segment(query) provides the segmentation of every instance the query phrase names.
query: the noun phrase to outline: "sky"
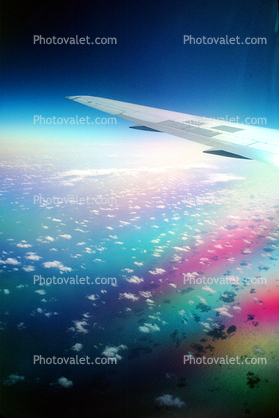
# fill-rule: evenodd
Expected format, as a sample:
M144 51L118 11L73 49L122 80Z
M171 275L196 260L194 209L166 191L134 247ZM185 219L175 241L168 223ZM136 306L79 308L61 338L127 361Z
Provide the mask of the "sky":
M278 89L278 34L275 30L277 1L256 0L223 2L216 0L209 3L204 0L163 2L135 1L121 1L114 3L107 1L83 1L37 3L30 1L22 3L12 1L2 5L3 24L2 31L2 110L1 114L2 140L16 150L15 143L30 142L34 144L76 141L82 142L91 141L142 139L148 134L129 130L130 123L117 118L117 124L104 126L57 124L38 123L38 118L60 118L104 117L103 113L68 101L64 97L72 95L92 95L201 116L216 118L239 117L242 122L247 118L264 118L266 127L278 129L279 112ZM118 43L110 45L46 45L32 42L36 34L45 38L60 37L115 37ZM240 37L241 41L247 37L266 37L266 45L202 45L183 43L184 35L195 37Z

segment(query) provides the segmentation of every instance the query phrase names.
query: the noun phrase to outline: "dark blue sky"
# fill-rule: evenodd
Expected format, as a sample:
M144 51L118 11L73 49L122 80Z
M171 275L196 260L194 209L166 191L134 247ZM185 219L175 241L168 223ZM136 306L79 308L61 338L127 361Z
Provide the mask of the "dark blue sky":
M162 1L158 2L142 1L84 1L41 2L26 1L22 3L11 1L2 6L3 23L2 34L2 111L4 138L9 139L61 140L78 135L80 140L90 138L93 127L45 126L33 124L34 115L63 117L86 116L96 117L104 114L65 100L66 95L92 95L178 111L208 117L240 117L243 122L246 117L266 117L267 127L278 128L279 113L278 86L278 34L274 30L278 5L276 1L252 0L239 1L229 0ZM112 37L117 38L117 45L33 45L33 35L48 37ZM266 37L267 45L183 45L183 35L198 37L240 37L242 41L247 37ZM130 123L118 121L119 136ZM115 128L107 127L107 133L115 134ZM94 128L101 138L102 128Z

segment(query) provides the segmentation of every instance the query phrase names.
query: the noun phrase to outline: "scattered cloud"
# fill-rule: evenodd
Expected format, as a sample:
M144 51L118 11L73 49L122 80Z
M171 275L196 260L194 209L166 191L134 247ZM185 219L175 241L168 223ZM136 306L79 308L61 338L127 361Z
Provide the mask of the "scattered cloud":
M139 299L140 298L135 295L134 294L125 292L126 293L120 293L119 295L119 299L126 299L134 301L132 302L139 300Z
M80 352L83 347L84 346L80 343L77 343L71 347L73 351Z
M121 344L121 345L114 347L112 347L106 346L105 350L102 353L102 355L104 355L109 358L113 358L113 357L117 359L117 360L121 360L123 358L117 353L120 351L122 351L128 348L126 345Z
M10 374L6 380L4 381L4 385L8 385L9 386L14 384L25 380L25 377L24 376L20 376L16 374Z
M57 268L61 271L72 271L72 268L68 267L65 267L62 262L56 261L57 260L50 262L44 262L43 265L46 268Z
M65 388L69 388L73 386L73 383L70 379L69 381L66 377L62 377L58 379L58 384L59 384Z
M181 408L185 407L185 402L181 401L180 398L176 397L177 398L173 398L173 396L168 394L166 394L156 398L155 401L158 406L165 407L170 407Z
M144 323L144 326L140 326L139 328L140 332L145 333L150 333L158 331L160 331L160 328L155 324Z

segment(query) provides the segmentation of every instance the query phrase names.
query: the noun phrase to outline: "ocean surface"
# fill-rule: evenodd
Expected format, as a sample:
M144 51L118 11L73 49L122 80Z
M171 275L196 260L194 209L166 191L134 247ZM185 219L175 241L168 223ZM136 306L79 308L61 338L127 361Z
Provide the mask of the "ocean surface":
M226 159L221 157L204 156L192 163L179 142L173 144L171 156L166 145L155 141L148 146L132 142L116 144L110 154L98 145L64 155L53 151L33 157L23 154L17 158L8 154L1 160L1 315L3 416L11 418L76 417L177 417L206 418L275 417L277 412L278 374L276 367L278 360L278 268L279 229L278 169L259 163Z

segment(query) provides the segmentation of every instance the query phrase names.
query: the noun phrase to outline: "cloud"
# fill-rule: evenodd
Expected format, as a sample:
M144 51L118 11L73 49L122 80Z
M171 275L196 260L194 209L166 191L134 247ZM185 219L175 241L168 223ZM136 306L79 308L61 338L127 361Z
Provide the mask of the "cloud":
M232 284L236 285L240 285L240 278L237 276L227 276L226 279L226 281L230 281Z
M153 300L148 298L147 300L146 298L146 303L150 306L154 305L155 303Z
M211 331L212 329L209 323L200 322L198 322L206 328L206 329Z
M8 258L4 261L5 260L0 260L0 263L3 264L19 265L20 264L19 261L13 258Z
M100 299L100 297L97 293L96 295L92 294L92 295L86 297L89 299L94 301Z
M238 176L232 173L212 173L207 176L210 177L202 182L203 183L208 183L213 184L219 182L227 182L237 180L245 180L245 177Z
M37 255L35 254L37 253L32 252L28 252L27 255L29 256L26 256L26 259L29 259L34 261L38 261L38 260L43 257L41 257Z
M107 175L115 175L124 174L128 175L140 173L151 172L151 173L164 172L168 169L174 168L170 166L168 167L150 167L128 168L120 168L98 169L90 169L80 170L76 169L70 170L60 173L57 177L61 179L63 185L71 184L82 181L87 177L95 177ZM187 165L185 168L189 168Z
M125 292L126 293L120 293L119 295L119 299L126 299L134 301L132 302L139 300L139 297L135 296L134 294Z
M62 238L66 239L70 239L73 237L70 235L64 234L62 235L58 235Z
M148 333L153 332L160 331L160 328L155 324L153 325L148 323L144 323L144 326L140 326L139 328L140 332L144 333Z
M72 271L72 268L68 267L65 267L61 262L54 260L56 261L48 262L44 262L43 265L46 268L57 268L61 271Z
M25 377L24 376L20 376L16 374L10 374L6 380L4 381L4 385L8 385L9 386L11 385L25 380Z
M229 317L233 317L233 315L232 315L228 312L228 308L224 306L223 307L214 309L214 311L220 312L219 313L220 315Z
M206 300L202 297L197 295L197 296L203 304L207 304Z
M73 351L80 352L83 347L84 346L80 343L77 343L71 347Z
M133 276L129 279L125 279L130 283L139 284L145 280L142 278L140 278L136 276Z
M122 344L117 347L112 347L106 346L105 350L102 353L102 355L104 355L109 358L115 357L117 360L121 360L123 358L117 353L120 351L124 350L128 348L126 345L125 345Z
M188 252L191 248L188 246L181 247L177 246L174 246L176 247L172 247L177 251L181 251Z
M189 281L190 279L194 279L198 276L200 275L196 272L191 272L193 273L188 272L186 273L182 273L184 278L184 281ZM186 279L185 277L186 275Z
M46 293L46 291L44 290L36 290L35 292L41 295L45 295Z
M84 328L84 326L88 326L89 324L85 321L80 321L77 320L73 321L75 325L75 328L70 328L70 330L77 331L79 333L84 333L82 334L88 333L88 330Z
M62 377L58 379L58 384L59 384L65 388L68 388L73 386L73 383L70 379L69 381L66 377Z
M31 266L25 266L27 267L23 267L23 270L27 272L30 272L35 271L35 267Z
M216 293L216 291L215 291L208 286L207 285L203 287L202 286L202 290L205 290L212 293Z
M32 246L29 244L18 243L17 246L21 248L28 248Z
M150 271L148 272L154 275L161 274L165 273L165 270L160 268L155 268L155 271Z
M172 407L181 408L185 407L185 402L181 401L180 398L176 397L177 398L173 398L173 396L168 394L166 394L156 398L155 401L157 404L157 405L165 407Z
M152 298L152 293L149 291L140 291L139 293L141 297L148 298Z

